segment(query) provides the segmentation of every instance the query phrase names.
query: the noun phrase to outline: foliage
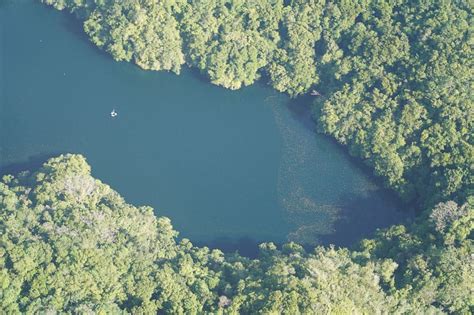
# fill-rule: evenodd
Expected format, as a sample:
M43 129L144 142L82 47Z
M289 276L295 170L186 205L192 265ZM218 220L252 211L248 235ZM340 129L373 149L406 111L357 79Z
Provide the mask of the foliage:
M360 250L370 259L382 256L386 259L393 259L399 266L391 291L397 290L397 294L400 299L396 308L398 310L412 313L425 308L427 312L433 313L437 312L469 314L474 310L474 293L472 289L474 282L474 258L472 235L474 227L474 213L473 205L468 203L461 206L452 201L436 205L435 209L417 218L418 222L409 228L402 226L395 226L383 231L379 231L374 239L361 242ZM446 212L465 212L464 216L450 216L448 226L445 219L441 230L438 218L447 216L439 213Z
M259 72L269 61L279 39L278 24L281 18L283 7L283 0L234 1L204 0L193 0L184 6L183 17L181 21L183 37L186 43L186 53L189 57L190 64L197 67L208 75L212 83L232 89L236 89L254 83L260 76Z
M474 293L472 168L474 164L472 89L472 43L473 7L469 1L402 0L312 1L257 0L41 0L59 9L68 9L84 21L84 29L94 43L107 51L117 60L132 61L144 69L179 71L184 63L197 68L215 84L234 89L251 84L264 75L276 89L294 96L316 91L313 105L319 131L326 133L348 147L350 153L361 158L407 201L423 210L412 226L395 226L378 232L373 239L363 240L357 250L318 248L308 253L296 244L288 244L279 250L272 244L263 244L257 260L195 247L187 240L178 242L168 219L154 217L151 208L131 206L106 185L91 177L89 167L82 157L69 155L50 160L36 173L5 176L0 188L0 309L6 313L62 311L84 313L154 313L307 313L474 313Z
M184 62L184 55L182 51L182 40L179 32L174 10L176 4L174 0L158 1L149 0L131 1L56 1L45 0L45 3L53 5L59 9L68 8L79 15L84 17L84 30L90 37L93 43L109 52L115 60L133 61L143 69L158 70L170 70L179 74L181 66Z
M316 43L320 38L322 30L321 21L324 5L322 1L315 0L309 1L300 0L292 2L291 7L287 7L281 21L282 28L280 30L282 34L282 39L280 42L280 47L275 51L273 61L268 70L272 85L277 90L294 95L305 93L308 89L319 81L318 70L316 67L316 53L314 48Z
M472 188L472 167L474 160L472 133L473 128L472 93L472 30L472 7L462 2L440 1L414 1L409 4L402 1L375 2L371 8L371 13L363 11L352 26L331 37L342 52L342 57L331 57L336 63L330 94L315 101L321 130L333 136L340 142L348 146L351 153L362 158L375 169L376 173L386 178L389 186L399 191L406 200L414 200L426 205L449 199L465 200Z
M252 84L264 73L276 90L295 96L317 90L314 107L319 130L332 136L348 147L351 154L361 158L407 201L414 201L426 207L451 198L462 202L472 190L472 166L474 162L472 93L473 77L472 28L473 22L472 5L463 1L353 1L293 0L285 3L281 0L161 0L88 1L42 0L60 9L68 9L84 19L84 28L95 44L111 53L116 60L132 60L144 69L179 71L184 61L205 73L212 83L233 89Z
M224 255L220 251L194 247L188 240L176 241L176 234L167 218L156 218L151 208L130 206L110 187L91 177L90 167L80 155L64 155L50 160L35 173L23 172L16 176L6 175L0 185L0 309L6 313L53 313L57 311L73 313L128 313L147 314L159 312L170 313L283 313L287 314L310 313L335 313L339 314L397 312L432 312L436 311L468 313L472 308L474 297L472 286L474 282L473 245L469 236L472 232L474 219L471 205L459 206L452 202L438 205L429 219L411 229L401 226L380 232L375 239L363 241L358 251L331 248L318 248L308 253L301 246L291 243L278 250L272 243L262 244L258 259L249 259L236 255Z
M155 217L150 207L134 207L125 203L123 199L108 186L90 176L90 168L81 156L68 155L52 159L34 174L24 173L17 177L7 176L0 185L0 256L1 276L0 309L6 312L19 312L38 313L57 310L68 310L76 312L114 313L121 309L147 313L162 309L172 312L196 311L214 297L210 290L216 286L215 275L204 267L207 263L221 257L219 253L210 253L205 249L190 249L184 244L177 244L169 219ZM195 264L193 260L202 256L207 257ZM198 300L195 291L201 295Z

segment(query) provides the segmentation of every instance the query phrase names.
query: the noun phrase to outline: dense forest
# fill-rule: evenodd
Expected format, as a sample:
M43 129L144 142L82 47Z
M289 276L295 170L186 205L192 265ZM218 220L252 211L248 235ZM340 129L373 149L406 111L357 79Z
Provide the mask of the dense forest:
M396 226L378 233L375 238L363 241L353 250L319 247L309 252L293 242L278 249L271 243L261 244L258 259L250 259L235 255L225 255L220 251L194 247L188 240L176 241L176 234L167 218L157 218L150 207L135 207L126 203L119 194L90 175L90 167L80 155L65 155L50 160L35 172L24 172L14 176L5 176L0 184L0 309L7 313L53 313L59 310L81 314L130 312L136 314L151 314L159 310L169 313L269 313L304 314L405 313L454 312L467 314L473 310L474 267L471 235L474 222L474 212L470 204L459 205L452 201L440 203L430 212L420 216L418 224L410 227Z
M352 249L317 248L308 252L294 242L278 248L272 243L261 244L258 258L252 259L193 246L189 240L179 241L168 219L155 217L151 208L130 206L110 187L91 177L90 168L82 156L66 155L51 159L38 170L5 176L0 185L0 309L8 313L64 311L74 313L205 313L400 313L474 313L473 180L474 157L473 138L473 5L470 1L430 0L360 0L356 1L284 0L41 0L61 10L66 9L79 18L92 42L118 60L131 61L145 69L179 72L184 65L199 69L214 84L235 90L261 79L293 97L312 93L314 118L319 131L327 134L346 146L351 154L361 159L411 206L420 209L416 221L409 226L399 225L377 232L372 239L363 240Z
M213 83L233 90L251 84L263 76L276 90L295 96L314 93L314 115L320 132L327 133L348 147L350 153L364 160L393 189L407 202L415 202L423 207L431 207L437 202L450 199L462 202L472 190L474 111L472 107L474 57L472 52L473 4L468 1L448 1L428 0L410 1L394 0L376 1L362 0L354 1L294 0L286 2L282 0L145 0L103 1L41 0L59 9L74 12L83 22L85 32L96 45L110 53L117 60L132 61L144 69L172 71L178 73L184 64L199 69Z

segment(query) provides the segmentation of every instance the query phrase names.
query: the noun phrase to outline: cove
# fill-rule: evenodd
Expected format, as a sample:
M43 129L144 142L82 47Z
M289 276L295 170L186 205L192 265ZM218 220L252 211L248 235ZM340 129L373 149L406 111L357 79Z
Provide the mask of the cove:
M0 111L0 165L2 174L31 168L49 157L68 152L84 154L93 169L93 175L112 187L134 205L152 205L157 216L168 216L180 235L198 244L229 250L239 249L243 253L263 241L279 242L294 241L307 245L327 244L350 245L380 228L403 221L408 214L396 210L401 207L394 196L380 187L369 174L328 138L316 133L303 104L309 100L296 102L260 83L237 91L230 91L212 85L191 70L184 69L180 77L170 73L145 71L131 64L116 62L89 42L74 17L29 0L2 3L0 10L1 18ZM118 114L114 119L109 114L114 108Z

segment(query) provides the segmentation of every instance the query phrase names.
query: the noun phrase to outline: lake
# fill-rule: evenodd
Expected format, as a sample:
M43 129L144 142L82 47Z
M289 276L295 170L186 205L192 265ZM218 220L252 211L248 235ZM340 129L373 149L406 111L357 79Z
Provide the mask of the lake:
M89 42L75 17L29 0L3 2L0 6L1 45L0 50L0 165L2 174L36 166L49 157L69 152L84 154L93 169L93 175L114 188L132 204L153 206L156 215L169 217L180 235L198 244L229 250L252 251L257 243L294 241L307 245L325 244L350 245L365 236L370 236L376 228L403 221L408 214L397 211L401 206L390 192L384 190L364 168L329 138L315 133L307 105L310 99L294 101L261 83L234 92L212 85L196 72L184 68L180 76L171 73L144 71L131 64L116 62ZM114 119L109 115L114 108L118 114Z

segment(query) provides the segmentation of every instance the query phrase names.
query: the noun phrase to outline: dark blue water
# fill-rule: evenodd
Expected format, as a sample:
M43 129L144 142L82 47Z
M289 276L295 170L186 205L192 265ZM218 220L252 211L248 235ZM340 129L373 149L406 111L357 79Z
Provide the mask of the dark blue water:
M5 2L0 8L1 42L0 165L3 173L35 166L51 156L67 152L84 154L93 168L93 175L110 185L133 204L153 206L158 216L169 216L182 237L190 238L193 242L226 248L246 248L255 243L266 241L281 242L291 240L306 244L331 243L348 245L382 227L401 221L407 215L396 211L398 202L387 192L382 190L366 172L326 137L315 133L304 102L292 102L286 97L261 84L237 91L230 91L212 85L195 73L185 69L181 75L144 71L130 64L114 62L110 57L93 46L82 33L80 24L74 17L31 1ZM119 113L115 119L109 115L113 108Z

